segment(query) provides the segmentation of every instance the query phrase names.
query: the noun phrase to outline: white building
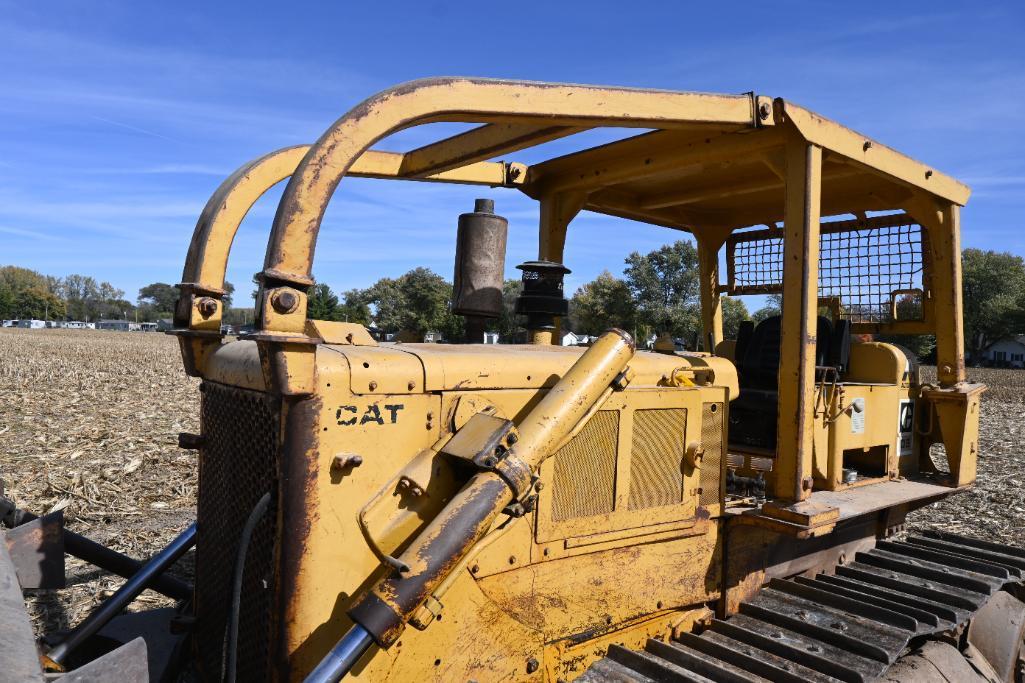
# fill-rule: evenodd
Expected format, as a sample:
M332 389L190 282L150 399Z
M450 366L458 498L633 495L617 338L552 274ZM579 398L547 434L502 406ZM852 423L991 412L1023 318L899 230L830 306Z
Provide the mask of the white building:
M562 345L567 346L586 345L592 342L596 338L585 334L578 334L571 332L566 332L562 338Z
M25 319L23 320L18 320L16 326L20 328L31 329L42 329L47 327L47 321L35 319Z
M1014 338L1008 338L1000 340L992 344L984 350L983 355L987 365L1003 367L1025 368L1025 334Z

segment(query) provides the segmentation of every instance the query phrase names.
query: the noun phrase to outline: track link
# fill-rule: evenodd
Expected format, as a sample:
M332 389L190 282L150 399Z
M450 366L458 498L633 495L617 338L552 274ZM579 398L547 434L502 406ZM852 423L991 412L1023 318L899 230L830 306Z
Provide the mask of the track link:
M961 627L998 591L1025 578L1025 550L944 532L926 531L902 541L879 541L874 549L856 554L853 561L836 567L833 574L773 580L752 599L740 605L739 613L724 620L714 619L700 635L686 634L669 643L651 639L641 653L613 645L604 659L594 663L579 680L585 683L668 681L742 683L769 681L796 682L800 681L864 683L878 679L907 651L909 644Z

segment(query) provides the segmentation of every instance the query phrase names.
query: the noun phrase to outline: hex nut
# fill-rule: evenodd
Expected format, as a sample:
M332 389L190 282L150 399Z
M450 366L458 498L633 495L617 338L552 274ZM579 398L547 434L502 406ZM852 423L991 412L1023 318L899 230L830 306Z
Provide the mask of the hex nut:
M535 658L532 657L527 660L526 667L526 673L531 674L537 671L539 667L539 661Z
M286 288L277 290L272 294L271 303L275 311L281 314L289 314L294 312L299 306L299 298L295 291Z
M197 307L199 312L204 318L208 318L216 313L218 309L218 304L215 299L208 297L203 297L198 302Z

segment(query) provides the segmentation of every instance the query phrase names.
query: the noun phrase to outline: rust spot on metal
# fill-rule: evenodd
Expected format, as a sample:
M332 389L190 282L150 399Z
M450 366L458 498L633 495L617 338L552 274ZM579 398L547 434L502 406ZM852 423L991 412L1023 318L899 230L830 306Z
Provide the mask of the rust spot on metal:
M279 545L276 577L278 602L271 624L271 642L277 644L278 652L271 658L276 661L279 675L282 680L288 679L290 670L288 629L300 598L299 575L307 552L312 525L318 521L312 503L315 499L315 488L319 470L318 433L317 426L323 403L319 398L300 399L284 400L285 422L282 432L279 465L280 478L279 482L280 538L290 540Z

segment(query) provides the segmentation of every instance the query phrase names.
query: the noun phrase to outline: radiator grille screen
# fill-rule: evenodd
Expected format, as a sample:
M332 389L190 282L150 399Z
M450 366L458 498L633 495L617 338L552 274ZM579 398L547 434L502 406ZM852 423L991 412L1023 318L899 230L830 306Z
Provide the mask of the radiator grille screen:
M552 517L553 521L611 513L614 509L616 460L619 425L619 412L614 410L596 412L576 437L554 455L554 480L552 506Z
M277 447L279 431L280 401L265 394L207 382L203 385L202 418L204 443L201 450L198 507L198 534L196 550L196 628L194 640L198 666L204 680L221 680L225 638L230 608L233 570L239 548L239 538L250 512L264 493L271 492L271 505L255 529L248 548L243 578L238 645L238 680L253 681L267 679L273 582L273 565L276 512Z
M683 496L683 462L685 451L686 409L651 409L634 411L633 425L629 505L630 509L640 509L681 503Z
M723 403L707 403L703 405L701 442L704 453L701 465L701 476L700 480L701 492L698 504L704 506L719 504L721 495L723 440Z

